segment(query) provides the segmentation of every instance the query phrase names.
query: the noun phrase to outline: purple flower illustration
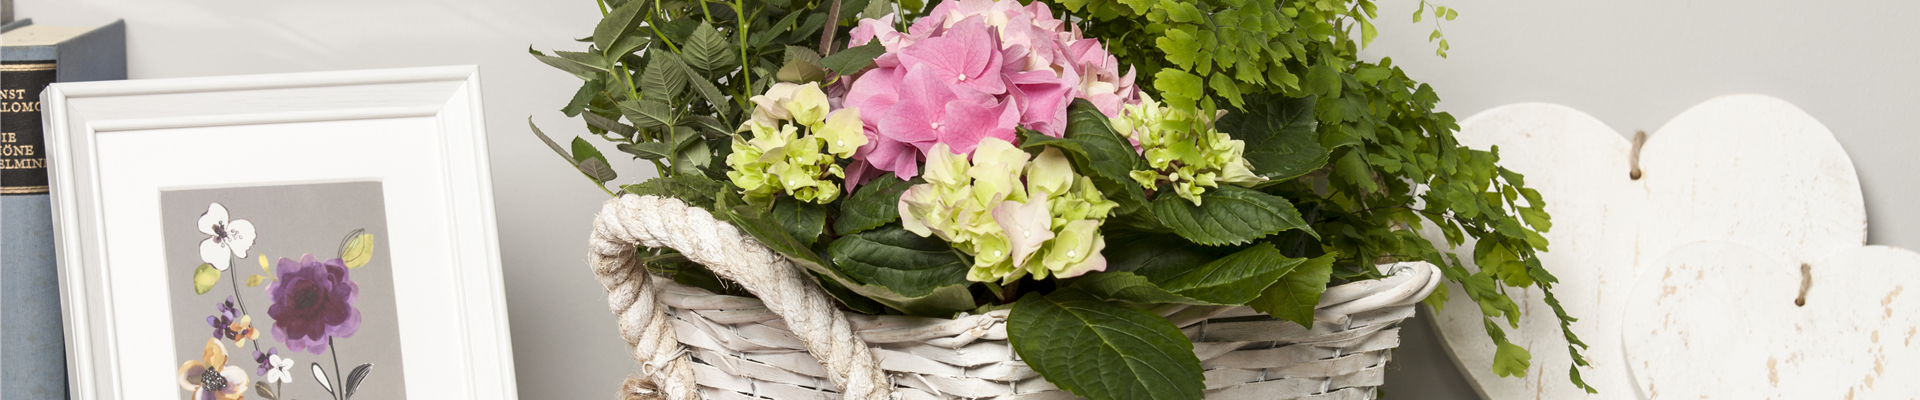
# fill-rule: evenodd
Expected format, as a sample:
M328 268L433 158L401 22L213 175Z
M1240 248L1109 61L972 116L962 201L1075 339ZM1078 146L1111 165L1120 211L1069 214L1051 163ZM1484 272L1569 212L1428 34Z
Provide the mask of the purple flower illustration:
M275 269L278 279L268 286L267 290L273 302L267 313L275 320L272 329L273 335L283 341L291 352L305 351L317 356L327 349L330 337L351 337L360 325L361 315L354 306L359 286L349 278L349 270L341 259L336 258L319 261L311 254L306 254L298 261L280 257Z
M256 372L257 375L265 376L272 368L271 361L278 356L277 352L277 348L270 348L265 354L257 350L253 351L254 360L258 365Z
M216 304L218 309L218 314L207 317L208 324L213 328L213 338L218 339L223 338L232 339L228 329L234 320L238 318L240 314L235 307L235 300L233 296L229 296L222 302Z

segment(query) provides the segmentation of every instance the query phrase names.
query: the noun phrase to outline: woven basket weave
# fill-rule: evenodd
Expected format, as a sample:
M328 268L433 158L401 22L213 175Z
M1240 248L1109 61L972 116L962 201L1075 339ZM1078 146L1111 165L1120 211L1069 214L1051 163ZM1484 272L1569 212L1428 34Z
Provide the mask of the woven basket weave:
M622 320L621 327L642 369L622 390L629 397L733 399L783 399L889 398L900 399L1074 399L1072 394L1055 387L1018 359L1007 341L1006 310L949 319L849 314L829 310L827 317L795 315L833 307L815 285L804 279L768 279L753 268L787 269L785 276L801 276L794 265L777 256L765 265L738 266L738 260L715 256L770 252L729 225L715 221L706 212L670 199L630 196L609 202L595 223L595 271L610 291L609 305ZM1389 352L1399 344L1398 323L1414 315L1413 305L1440 283L1437 268L1424 262L1381 266L1391 277L1336 286L1323 293L1312 329L1261 315L1246 307L1168 305L1153 310L1183 329L1205 370L1206 396L1211 399L1371 399L1383 381ZM720 295L649 275L635 262L633 246L672 247L764 298L781 298L772 306L760 299ZM863 393L844 392L839 388L864 376L877 386ZM786 297L798 291L803 297L825 304L798 304ZM849 334L821 335L836 321ZM692 372L675 374L675 365L683 365ZM845 346L862 346L850 356ZM614 246L626 242L624 254Z

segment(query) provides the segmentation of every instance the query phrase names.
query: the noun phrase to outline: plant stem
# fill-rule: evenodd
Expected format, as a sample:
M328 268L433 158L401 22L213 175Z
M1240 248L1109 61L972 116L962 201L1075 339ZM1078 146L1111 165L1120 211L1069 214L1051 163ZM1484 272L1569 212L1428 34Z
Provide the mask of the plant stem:
M345 376L340 374L339 364L337 354L337 347L334 343L333 338L330 334L327 339L329 344L328 351L332 357L335 371L335 388L334 393L337 400L346 400L345 395L346 387Z
M752 76L752 72L751 60L748 55L747 38L749 31L749 22L744 7L743 0L735 0L733 5L738 21L738 27L736 30L736 35L739 39L742 70L741 75L743 79L744 87L749 96L753 94Z
M831 4L828 11L827 22L822 33L820 42L819 54L823 57L830 55L833 48L833 40L839 26L840 15L842 3L841 0L830 0Z
M240 309L242 315L250 315L244 306L243 300L237 285L237 274L231 266L228 270L230 286L233 288L236 306ZM258 340L254 340L252 344L255 351L258 351ZM223 330L228 328L219 328Z

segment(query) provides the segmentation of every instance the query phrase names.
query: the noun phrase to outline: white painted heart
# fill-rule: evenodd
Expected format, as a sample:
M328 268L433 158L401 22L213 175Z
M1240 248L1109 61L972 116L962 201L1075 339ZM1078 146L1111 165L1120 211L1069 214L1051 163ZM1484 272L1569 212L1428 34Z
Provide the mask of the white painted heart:
M1911 399L1920 389L1920 345L1914 341L1920 334L1920 253L1883 246L1858 247L1826 259L1804 264L1776 261L1754 248L1723 242L1698 242L1673 250L1641 275L1626 303L1620 334L1636 390L1648 399Z
M1680 244L1703 240L1721 240L1748 245L1771 258L1797 264L1863 245L1866 231L1864 203L1853 164L1829 131L1812 117L1785 101L1755 94L1720 97L1690 108L1653 134L1640 153L1641 179L1629 178L1632 145L1616 131L1588 115L1564 106L1537 103L1502 106L1463 120L1459 140L1473 148L1499 147L1502 165L1526 175L1526 184L1542 192L1553 220L1549 251L1541 256L1544 265L1561 280L1554 292L1570 314L1581 319L1573 328L1590 347L1584 353L1593 366L1580 372L1601 393L1591 396L1567 382L1571 359L1555 318L1537 289L1511 294L1527 314L1509 338L1534 355L1525 379L1498 377L1490 371L1494 347L1487 338L1480 309L1464 296L1454 296L1433 320L1444 344L1485 398L1636 399L1621 350L1619 330L1621 311L1640 270ZM1470 256L1472 245L1459 248Z

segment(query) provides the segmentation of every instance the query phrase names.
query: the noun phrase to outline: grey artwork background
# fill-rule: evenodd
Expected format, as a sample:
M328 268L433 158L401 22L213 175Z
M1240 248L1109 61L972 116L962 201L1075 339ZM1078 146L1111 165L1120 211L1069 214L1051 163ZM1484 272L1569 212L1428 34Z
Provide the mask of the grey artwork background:
M294 360L293 382L282 384L281 400L320 400L333 398L315 382L309 363L319 363L336 386L345 379L340 375L363 363L372 363L371 372L355 392L355 399L403 399L405 395L391 258L388 246L383 194L380 181L161 191L161 206L169 294L177 358L175 366L199 359L214 330L204 319L218 312L218 304L238 289L236 298L260 334L257 340L260 352L272 347ZM309 252L321 260L336 258L345 236L356 228L374 236L374 251L367 265L350 270L349 278L359 286L355 306L361 314L361 324L350 338L334 338L334 350L317 355L290 352L272 332L272 318L266 313L272 302L265 285L246 287L247 278L257 274L271 277L258 263L262 254L277 266L279 258L298 259ZM244 259L237 259L212 289L198 296L193 292L192 271L202 263L197 246L209 236L198 231L197 220L216 201L227 208L231 220L248 219L256 228L256 239ZM255 340L242 349L233 348L233 342L222 340L229 353L228 365L242 367L249 375L247 399L261 399L252 389L253 383L265 381L253 359ZM187 400L191 393L182 390L177 397ZM177 375L177 369L155 372Z

